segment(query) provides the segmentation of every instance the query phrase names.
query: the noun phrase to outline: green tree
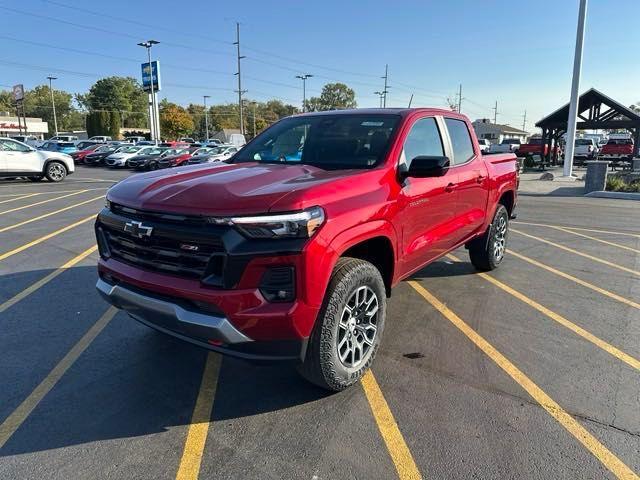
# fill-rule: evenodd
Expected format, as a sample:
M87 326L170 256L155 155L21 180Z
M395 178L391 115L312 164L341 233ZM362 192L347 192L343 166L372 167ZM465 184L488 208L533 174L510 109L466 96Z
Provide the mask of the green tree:
M182 107L165 100L160 103L160 117L161 131L164 138L174 139L191 134L194 130L194 123L190 114Z
M111 136L114 138L118 138L119 134L119 126L115 134L112 134L113 122L112 117L113 117L112 113L104 110L90 112L87 116L86 125L88 136L107 135Z
M51 98L51 91L47 85L38 85L34 89L25 91L24 107L26 116L41 118L48 123L50 134L54 134L55 128ZM53 94L55 102L57 122L59 131L70 131L84 129L84 117L73 107L73 95L67 92L61 90L53 89Z
M193 134L195 138L200 139L205 139L206 135L206 129L205 114L204 116L205 109L203 105L195 104L188 104L187 111L191 116L194 123L194 129ZM212 132L210 124L209 132Z
M319 97L312 97L305 102L306 111L321 111L354 108L357 106L354 90L343 83L330 83L325 84Z
M0 112L10 112L11 114L15 114L15 106L11 92L3 89L0 93Z
M124 127L135 128L148 128L148 122L146 113L148 105L148 97L138 82L134 78L113 76L98 80L90 89L88 93L76 96L77 101L87 110L110 110L118 112Z

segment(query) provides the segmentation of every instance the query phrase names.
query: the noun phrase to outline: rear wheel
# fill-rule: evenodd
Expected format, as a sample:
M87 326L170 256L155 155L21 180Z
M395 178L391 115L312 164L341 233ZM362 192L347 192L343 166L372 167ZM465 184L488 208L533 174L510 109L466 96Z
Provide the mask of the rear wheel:
M48 163L46 167L45 175L48 180L52 182L59 182L63 180L66 176L67 172L65 167L62 163L55 161L51 161L53 162Z
M486 233L480 237L470 242L468 246L469 250L470 259L475 268L482 271L488 271L497 268L504 258L508 237L508 231L509 215L507 210L504 206L500 204L497 209L492 222Z
M386 311L386 294L384 282L378 269L370 263L363 260L345 257L339 260L333 272L326 294L323 306L318 316L307 350L305 360L298 370L306 379L315 384L329 390L340 391L358 382L367 371L374 359L383 333Z

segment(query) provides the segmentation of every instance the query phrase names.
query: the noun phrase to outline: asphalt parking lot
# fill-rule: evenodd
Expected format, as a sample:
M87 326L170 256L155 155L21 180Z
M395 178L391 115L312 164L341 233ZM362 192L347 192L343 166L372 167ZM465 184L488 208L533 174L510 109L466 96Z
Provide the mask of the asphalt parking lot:
M330 479L419 478L500 478L571 479L636 478L640 468L640 211L635 201L521 195L518 220L512 224L509 254L497 272L476 274L462 249L426 268L394 290L381 351L363 385L332 395L302 381L291 366L253 365L207 352L157 333L108 307L95 292L96 264L92 220L109 185L131 173L79 166L75 174L59 184L0 181L0 397L0 479L253 478Z

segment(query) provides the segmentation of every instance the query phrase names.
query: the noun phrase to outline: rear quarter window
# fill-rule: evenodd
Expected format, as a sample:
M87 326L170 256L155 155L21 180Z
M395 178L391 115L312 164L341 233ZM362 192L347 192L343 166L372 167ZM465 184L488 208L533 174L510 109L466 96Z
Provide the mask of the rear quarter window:
M452 146L454 159L453 157L452 162L455 165L466 163L475 155L471 138L466 122L457 119L449 118L445 118L445 122L450 138Z

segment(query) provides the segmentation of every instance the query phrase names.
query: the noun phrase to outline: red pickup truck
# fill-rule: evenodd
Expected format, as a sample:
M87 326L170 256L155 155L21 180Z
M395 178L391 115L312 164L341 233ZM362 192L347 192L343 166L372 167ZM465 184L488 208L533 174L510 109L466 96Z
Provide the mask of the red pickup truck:
M602 148L599 154L599 157L604 158L619 159L631 161L634 155L634 144L632 139L610 139Z
M546 156L549 152L549 148L547 144L542 144L542 138L530 138L527 143L520 145L518 152L518 156L522 157L526 157L529 155L537 155ZM559 147L555 146L551 149L552 155L557 152L559 158L561 154Z
M128 312L133 318L160 331L208 349L247 359L296 360L304 377L325 388L339 391L357 382L371 365L384 333L387 298L396 284L450 251L464 245L469 251L472 264L480 270L493 270L504 260L509 220L514 216L518 178L514 154L481 155L471 122L463 115L441 109L373 109L310 113L282 119L257 136L226 163L196 165L135 175L118 183L107 192L107 206L99 213L95 226L100 256L97 289L108 302Z

